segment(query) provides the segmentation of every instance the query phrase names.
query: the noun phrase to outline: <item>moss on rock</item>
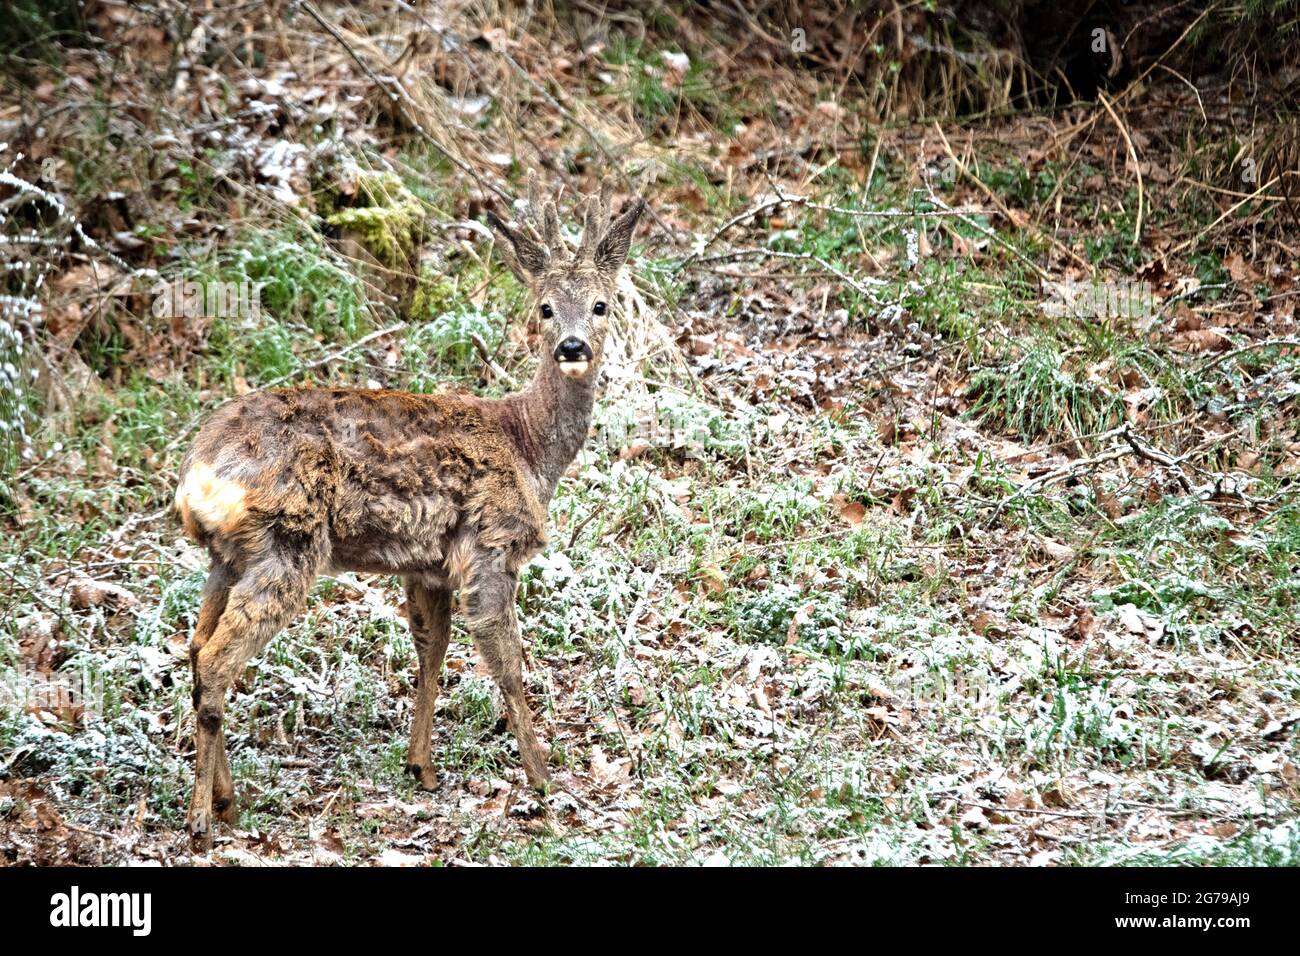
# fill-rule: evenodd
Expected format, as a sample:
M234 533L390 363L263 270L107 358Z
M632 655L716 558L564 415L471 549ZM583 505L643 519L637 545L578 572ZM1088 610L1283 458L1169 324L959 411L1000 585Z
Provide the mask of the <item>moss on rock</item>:
M340 208L325 218L330 225L350 231L380 263L392 267L409 262L418 246L424 218L423 208L419 200L394 173L387 172L363 173L358 179L358 193L364 204Z

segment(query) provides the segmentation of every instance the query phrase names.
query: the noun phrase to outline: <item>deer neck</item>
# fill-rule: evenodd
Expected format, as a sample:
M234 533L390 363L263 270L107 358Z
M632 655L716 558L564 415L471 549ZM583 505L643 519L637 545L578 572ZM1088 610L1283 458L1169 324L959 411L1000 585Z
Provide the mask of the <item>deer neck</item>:
M594 369L582 379L570 379L563 375L555 362L543 355L532 381L523 391L507 398L507 416L527 469L535 480L543 506L548 505L559 481L586 440L592 415L598 369Z

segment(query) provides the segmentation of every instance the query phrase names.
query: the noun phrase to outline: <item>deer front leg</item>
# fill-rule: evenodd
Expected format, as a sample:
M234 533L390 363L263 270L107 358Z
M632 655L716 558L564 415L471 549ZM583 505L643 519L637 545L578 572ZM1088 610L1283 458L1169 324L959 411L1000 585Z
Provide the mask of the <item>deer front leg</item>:
M514 732L528 784L540 791L549 784L548 749L538 741L524 692L522 676L522 647L515 607L518 575L505 570L506 564L502 556L490 553L475 557L464 599L469 628L480 653L495 679L502 694L508 722Z
M450 637L450 590L442 587L430 587L408 578L406 585L408 620L419 661L419 675L408 752L407 770L417 779L424 790L435 790L438 784L438 774L431 762L431 736L442 665Z

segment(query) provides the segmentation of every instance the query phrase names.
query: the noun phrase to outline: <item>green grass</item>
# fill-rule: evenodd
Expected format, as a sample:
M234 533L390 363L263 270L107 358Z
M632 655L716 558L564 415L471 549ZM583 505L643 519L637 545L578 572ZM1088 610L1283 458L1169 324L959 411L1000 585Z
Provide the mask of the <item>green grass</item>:
M1065 357L1053 341L1044 338L1021 343L1019 356L1006 365L979 370L970 380L970 393L974 400L971 413L980 417L984 423L1028 440L1092 435L1117 426L1123 419L1122 399L1108 385L1088 381L1077 371L1071 369Z
M88 39L82 15L82 5L74 0L13 0L0 11L0 70L22 78L34 62L59 63L62 58L61 46L75 46L85 43Z

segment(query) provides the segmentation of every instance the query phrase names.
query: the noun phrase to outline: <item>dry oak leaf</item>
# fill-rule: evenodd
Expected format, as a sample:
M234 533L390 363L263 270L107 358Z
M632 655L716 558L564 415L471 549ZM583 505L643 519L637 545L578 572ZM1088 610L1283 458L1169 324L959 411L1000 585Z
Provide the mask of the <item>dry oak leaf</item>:
M609 761L600 745L592 745L590 763L592 776L597 785L603 787L615 785L626 782L630 778L631 768L631 758L620 758Z
M1238 252L1233 252L1224 258L1223 263L1233 281L1237 283L1244 283L1258 281L1261 277L1249 262Z
M1067 562L1074 559L1076 553L1074 548L1048 537L1036 536L1035 541L1041 551L1051 560L1059 562Z
M1221 351L1227 349L1231 343L1227 337L1214 329L1197 329L1178 333L1173 336L1173 343L1180 348L1189 351Z
M118 585L93 580L89 578L80 578L73 581L69 587L69 604L73 609L80 610L103 606L111 611L116 611L138 607L141 602L128 590Z
M726 588L726 576L722 569L716 565L701 565L698 570L700 581L706 590L715 594L721 594Z
M863 522L866 512L866 506L860 501L847 499L844 494L835 494L832 499L832 503L835 507L840 518L850 525L855 526L859 525Z
M1075 623L1078 635L1080 639L1087 640L1094 636L1098 626L1096 617L1090 608L1084 607L1078 613Z

